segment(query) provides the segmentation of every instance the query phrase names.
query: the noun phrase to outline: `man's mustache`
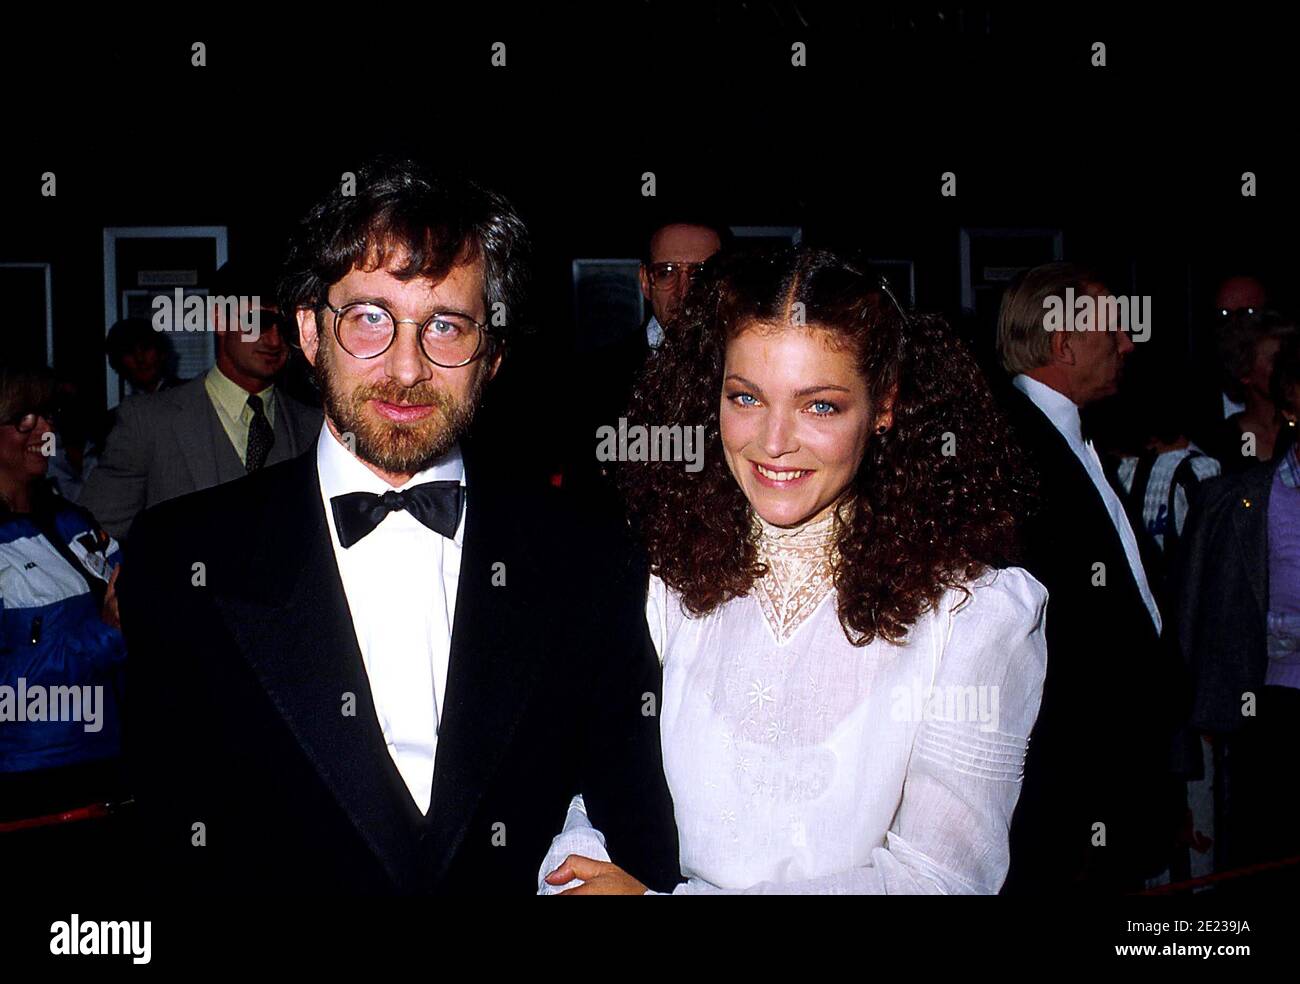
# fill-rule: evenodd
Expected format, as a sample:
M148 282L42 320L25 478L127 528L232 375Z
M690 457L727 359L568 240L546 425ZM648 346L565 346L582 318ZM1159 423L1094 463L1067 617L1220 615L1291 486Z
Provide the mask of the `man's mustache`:
M369 400L376 400L390 404L433 405L444 407L450 402L446 394L441 390L425 383L412 387L391 386L379 384L373 384L353 390L353 400L358 403Z

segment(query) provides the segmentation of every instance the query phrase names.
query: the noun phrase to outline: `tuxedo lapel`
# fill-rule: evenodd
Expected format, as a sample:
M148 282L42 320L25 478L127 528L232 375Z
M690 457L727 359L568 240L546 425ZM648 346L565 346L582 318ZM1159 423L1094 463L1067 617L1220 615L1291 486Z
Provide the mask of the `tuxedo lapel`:
M277 469L280 481L269 496L247 565L220 583L215 601L245 658L312 765L400 890L417 891L419 871L412 834L418 813L386 749L323 512L314 449Z
M1159 545L1148 530L1144 514L1142 501L1130 495L1125 489L1118 470L1119 462L1109 455L1103 456L1099 454L1105 478L1120 502L1124 514L1128 521L1138 547L1139 559L1162 614L1173 611L1171 602L1166 596L1166 561ZM1134 484L1139 476L1134 474ZM1172 515L1168 522L1174 523Z
M1067 440L1043 411L1019 390L1014 388L1010 391L1020 407L1016 422L1031 429L1031 449L1045 469L1055 472L1065 487L1078 490L1079 501L1087 503L1087 507L1092 514L1093 525L1110 530L1117 548L1123 554L1123 546L1102 496L1094 484L1092 477Z
M462 442L467 490L466 525L452 634L448 680L440 724L429 825L434 854L430 858L432 883L436 886L458 848L493 773L508 745L542 668L537 634L546 631L548 614L535 586L548 574L532 547L528 520L502 494L502 485L487 476L472 443Z
M1105 538L1112 553L1124 561L1117 568L1131 596L1144 610L1146 606L1128 560L1123 541L1107 506L1091 475L1069 443L1042 410L1020 390L1010 387L1010 398L1014 403L1012 419L1048 480L1053 475L1062 488L1077 490L1077 498L1058 522L1087 523L1086 528ZM1143 563L1150 584L1157 577L1158 569L1147 566L1142 545L1146 527L1139 523L1134 531L1139 547L1139 561ZM1123 495L1110 483L1113 489L1123 502Z

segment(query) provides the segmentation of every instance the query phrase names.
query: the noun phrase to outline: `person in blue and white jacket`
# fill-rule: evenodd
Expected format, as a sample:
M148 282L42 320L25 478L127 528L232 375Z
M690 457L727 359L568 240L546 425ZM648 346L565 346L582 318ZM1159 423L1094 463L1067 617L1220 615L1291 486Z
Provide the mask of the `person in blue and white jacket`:
M119 707L126 650L118 623L115 584L121 554L117 543L102 530L88 511L54 495L45 479L54 438L54 379L47 369L0 368L0 821L12 821L73 809L114 796L120 743Z

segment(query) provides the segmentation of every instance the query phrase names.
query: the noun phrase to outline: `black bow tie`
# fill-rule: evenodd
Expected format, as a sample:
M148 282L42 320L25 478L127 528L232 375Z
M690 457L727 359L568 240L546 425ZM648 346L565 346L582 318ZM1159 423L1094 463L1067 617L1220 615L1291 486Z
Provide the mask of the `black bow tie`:
M355 492L333 496L330 501L340 544L346 549L371 533L391 511L406 509L423 525L447 538L453 538L458 526L463 505L463 487L459 481L433 481L414 486L403 491L389 490L382 494Z

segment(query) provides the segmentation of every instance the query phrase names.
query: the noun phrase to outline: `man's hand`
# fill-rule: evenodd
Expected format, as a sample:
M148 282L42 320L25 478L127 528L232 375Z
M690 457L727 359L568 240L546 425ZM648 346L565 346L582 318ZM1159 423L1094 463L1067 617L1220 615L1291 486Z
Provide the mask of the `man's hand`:
M115 588L116 581L121 568L120 562L110 573L107 591L101 613L102 620L109 626L120 629L120 619L118 607L118 601Z
M565 884L575 878L581 879L585 884L559 893L561 895L645 895L647 887L615 864L598 861L579 855L569 855L559 867L545 877L547 883L557 886Z

